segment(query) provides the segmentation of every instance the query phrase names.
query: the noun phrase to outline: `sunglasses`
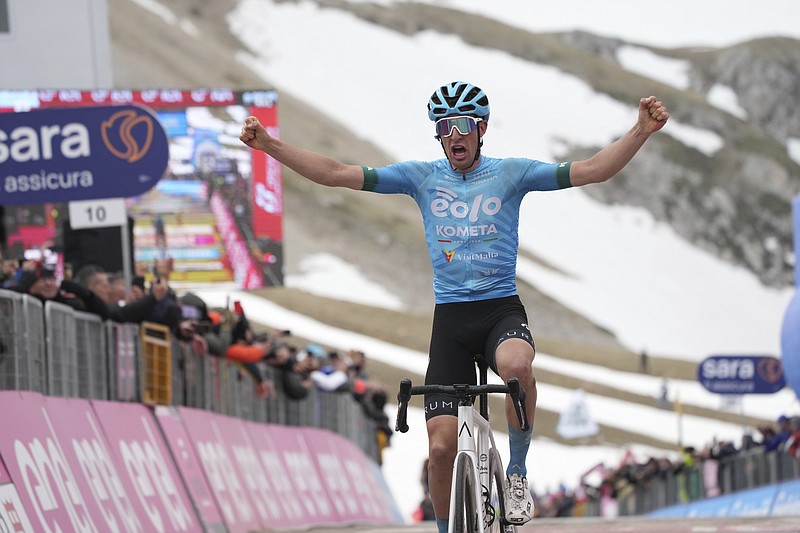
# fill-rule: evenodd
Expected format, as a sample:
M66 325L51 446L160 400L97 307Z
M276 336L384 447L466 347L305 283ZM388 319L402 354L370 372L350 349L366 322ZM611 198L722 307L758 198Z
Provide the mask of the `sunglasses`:
M455 116L451 117L448 117L437 120L435 124L437 137L450 137L454 128L462 135L466 135L474 131L478 128L478 123L483 119L470 116Z

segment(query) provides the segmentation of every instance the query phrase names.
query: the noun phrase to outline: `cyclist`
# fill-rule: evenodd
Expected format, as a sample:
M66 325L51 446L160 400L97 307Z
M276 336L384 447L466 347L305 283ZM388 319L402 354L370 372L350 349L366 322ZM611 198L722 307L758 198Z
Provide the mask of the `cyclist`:
M428 101L428 115L446 157L432 162L409 161L378 168L343 164L334 159L287 144L269 135L255 117L246 118L239 139L250 147L261 150L316 184L385 193L404 193L415 199L421 211L434 274L435 304L426 384L476 383L473 355L482 352L492 368L504 381L516 376L527 394L526 407L532 427L536 403L536 383L532 368L536 349L524 308L516 292L519 206L528 191L548 191L606 181L619 172L634 156L650 136L662 128L670 116L664 104L653 96L640 99L637 123L619 139L586 160L555 164L520 158L497 159L480 154L490 117L489 101L483 89L461 80L438 87ZM453 462L456 450L457 405L449 397L425 397L429 452L429 483L439 531L446 532ZM528 485L525 461L533 431L521 432L511 404L507 399L506 414L509 424L510 456L507 471L507 520L519 525L533 518L534 508Z

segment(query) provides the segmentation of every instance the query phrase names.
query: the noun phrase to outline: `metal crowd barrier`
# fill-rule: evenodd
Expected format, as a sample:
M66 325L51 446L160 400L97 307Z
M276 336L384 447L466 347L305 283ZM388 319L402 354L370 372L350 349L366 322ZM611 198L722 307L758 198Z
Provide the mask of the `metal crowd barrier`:
M46 383L44 321L41 302L29 296L6 290L0 290L0 389L26 390L41 392L46 390Z
M106 348L106 337L103 322L98 315L81 312L74 312L74 319L76 354L78 374L78 397L90 399L100 398L104 399L109 398L108 360Z
M70 307L64 304L48 301L44 306L47 367L47 394L54 396L78 398L79 382L79 378L74 310Z
M265 400L257 398L255 383L236 362L207 355L194 354L190 345L175 338L167 327L156 323L126 324L103 321L96 315L76 311L71 307L55 302L42 303L34 297L7 290L0 290L0 390L29 390L52 396L145 403L149 405L182 405L265 423L326 428L342 435L359 445L369 456L379 462L380 452L375 423L364 414L359 403L349 393L327 393L312 389L305 399L291 400L282 392L280 371L268 366L262 369L276 386L276 396Z
M711 469L712 479L705 479L703 460L678 472L666 472L648 480L628 485L628 490L618 496L620 515L642 515L667 506L683 504L708 498L786 481L800 479L800 460L789 455L780 450L765 453L762 449L758 448L740 452L718 460L716 469Z

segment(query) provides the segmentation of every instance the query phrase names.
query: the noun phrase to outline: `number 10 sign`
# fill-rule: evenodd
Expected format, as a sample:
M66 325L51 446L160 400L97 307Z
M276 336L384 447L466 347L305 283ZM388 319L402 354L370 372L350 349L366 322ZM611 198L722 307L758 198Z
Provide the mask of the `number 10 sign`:
M120 226L126 225L126 210L124 199L120 198L114 199L104 199L75 201L69 202L69 209L70 225L72 229L81 229Z

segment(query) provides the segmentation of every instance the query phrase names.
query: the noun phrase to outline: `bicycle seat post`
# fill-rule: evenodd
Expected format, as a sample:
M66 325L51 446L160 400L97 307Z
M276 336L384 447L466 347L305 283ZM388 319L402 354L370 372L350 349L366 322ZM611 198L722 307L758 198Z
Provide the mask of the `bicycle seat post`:
M488 363L484 357L480 354L477 354L473 357L478 367L479 381L479 385L486 385L488 381ZM484 393L480 395L479 412L485 420L489 420L488 398L488 394Z

